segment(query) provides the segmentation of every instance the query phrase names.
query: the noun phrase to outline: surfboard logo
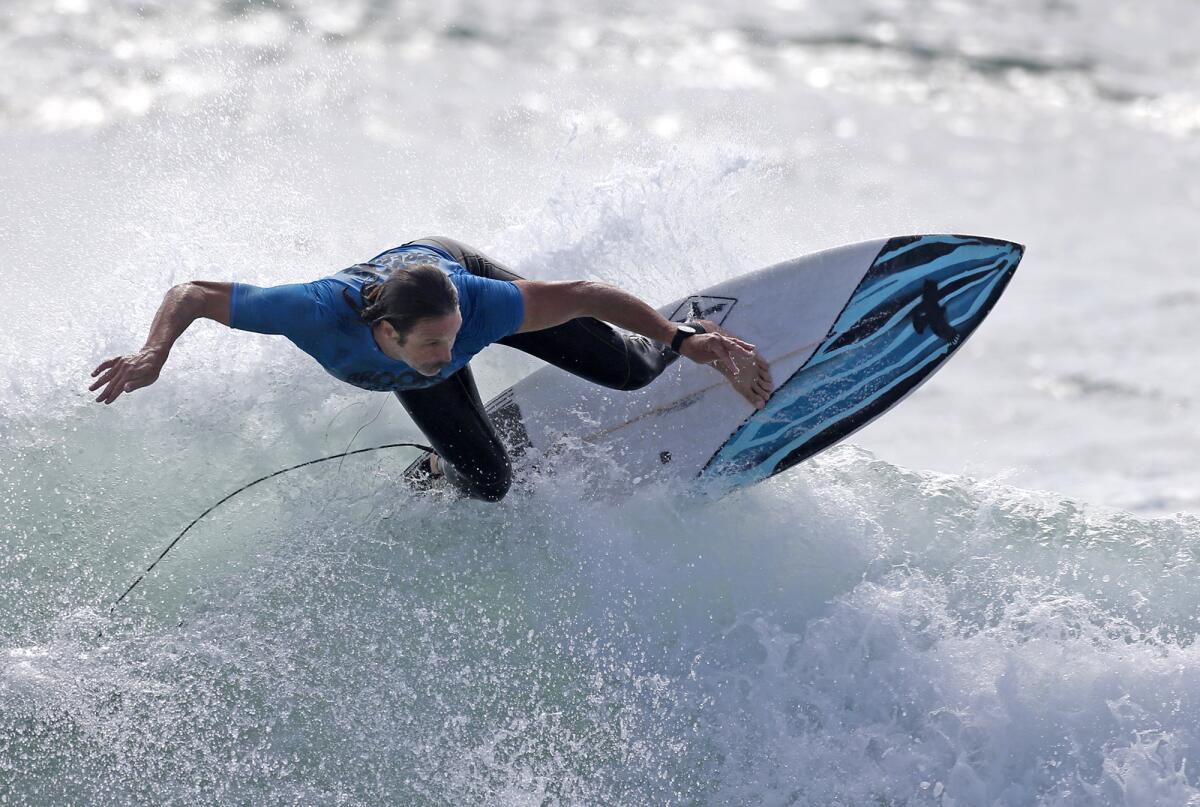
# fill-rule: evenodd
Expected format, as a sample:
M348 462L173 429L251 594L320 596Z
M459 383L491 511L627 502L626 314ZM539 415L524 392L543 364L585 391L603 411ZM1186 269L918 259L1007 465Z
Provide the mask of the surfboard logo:
M946 310L939 297L939 288L937 282L931 279L926 279L923 284L921 302L914 310L912 316L913 326L918 334L923 334L927 328L953 346L957 346L961 339L959 332L949 323Z
M694 295L685 299L675 310L668 319L674 322L682 322L692 319L706 319L712 321L718 325L723 325L737 301L737 298L727 297Z

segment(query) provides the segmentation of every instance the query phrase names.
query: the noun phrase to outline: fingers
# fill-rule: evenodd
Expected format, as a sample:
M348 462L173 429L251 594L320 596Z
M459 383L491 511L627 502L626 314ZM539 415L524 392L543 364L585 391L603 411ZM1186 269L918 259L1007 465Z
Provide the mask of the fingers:
M95 382L88 389L92 391L105 384L116 374L115 371L110 371Z
M768 400L774 389L774 387L769 378L760 375L751 382L751 389L756 393L760 400L761 405L757 406L760 409L764 408Z
M761 355L755 352L754 357L754 367L757 371L759 377L763 379L770 389L773 389L774 383L770 370L770 365Z
M702 361L709 364L724 374L740 395L757 410L764 410L775 387L769 364L758 352L754 344L730 335L708 322L710 334L700 339L685 341L685 347L694 340L699 355L692 354L695 361Z
M125 381L126 364L124 354L107 360L90 373L94 376L101 372L105 373L93 384L87 389L94 391L99 388L104 388L96 398L97 404L112 404L121 386Z
M100 387L105 387L95 401L101 403L110 404L121 394L132 390L137 386L129 365L124 361L125 357L116 357L103 363L92 372L93 377L104 368L108 368L100 378L89 387L89 391L94 391Z
M124 373L119 373L112 380L101 394L95 401L110 404L122 393L132 389L128 384Z
M757 409L761 410L765 408L770 398L771 392L760 387L752 387L751 391L754 397L753 403Z
M758 371L760 377L768 384L770 388L774 389L774 382L768 364L758 356L755 362L755 366Z
M743 397L757 410L761 410L766 406L767 396L762 390L757 390L752 387L741 390Z
M102 371L112 366L123 357L115 357L102 362L92 373L93 377Z
M710 362L715 366L723 363L730 371L736 375L748 369L755 369L758 375L763 376L773 383L771 377L769 363L759 354L754 346L726 336L718 336L711 344L711 353L716 354L718 358ZM750 360L739 363L734 361L733 351L737 351L739 358ZM731 343L733 350L729 350Z
M94 401L108 404L116 397L114 393L123 382L125 368L123 362L124 357L115 357L104 362L95 369L92 374L94 376L101 372L105 371L96 382L94 382L88 390L93 391L100 387L105 387Z
M747 382L739 383L735 381L735 385L746 400L752 404L758 411L765 408L770 397L774 390L774 385L768 373L764 372L757 362L753 367L745 369L755 371Z

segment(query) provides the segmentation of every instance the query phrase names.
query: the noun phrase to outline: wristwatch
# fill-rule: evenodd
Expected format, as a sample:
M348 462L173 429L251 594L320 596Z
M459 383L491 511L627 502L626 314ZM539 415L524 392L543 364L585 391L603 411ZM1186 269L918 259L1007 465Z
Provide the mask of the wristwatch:
M670 346L671 350L677 353L681 351L682 343L688 338L698 334L707 333L706 329L700 324L693 322L678 325Z

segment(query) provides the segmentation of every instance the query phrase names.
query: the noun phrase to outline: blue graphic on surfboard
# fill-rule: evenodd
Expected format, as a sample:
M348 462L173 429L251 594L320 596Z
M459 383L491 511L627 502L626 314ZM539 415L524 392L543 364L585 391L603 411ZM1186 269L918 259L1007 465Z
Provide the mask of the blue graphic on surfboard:
M927 379L972 334L1003 292L1022 256L1024 247L1007 241L959 235L920 235L868 241L818 252L734 277L658 309L671 321L705 318L753 344L770 363L777 386L764 411L755 411L714 368L683 360L674 362L659 378L639 391L611 391L547 365L490 400L486 410L514 458L516 469L544 477L565 461L574 465L606 469L602 483L610 488L616 478L629 486L679 479L718 495L764 480L841 441L895 405Z
M722 477L740 486L774 475L841 440L898 402L936 370L980 324L1005 288L1023 254L1023 246L1007 242L960 236L920 236L893 239L883 248L819 348L798 371L777 387L766 408L749 418L709 461L701 476Z

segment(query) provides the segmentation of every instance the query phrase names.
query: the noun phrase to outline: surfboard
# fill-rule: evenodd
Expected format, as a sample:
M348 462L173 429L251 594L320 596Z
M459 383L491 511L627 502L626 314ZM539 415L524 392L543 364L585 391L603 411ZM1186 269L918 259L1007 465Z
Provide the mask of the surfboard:
M718 496L776 475L850 436L908 396L938 370L978 327L1005 289L1023 255L1024 247L1008 241L963 235L915 235L866 241L813 253L735 277L657 309L671 321L705 318L753 344L770 363L776 387L764 410L754 410L713 367L677 360L649 385L633 392L605 389L547 365L492 398L485 408L509 449L516 469L546 469L573 452L603 458L609 471L633 484L670 479L686 480Z

